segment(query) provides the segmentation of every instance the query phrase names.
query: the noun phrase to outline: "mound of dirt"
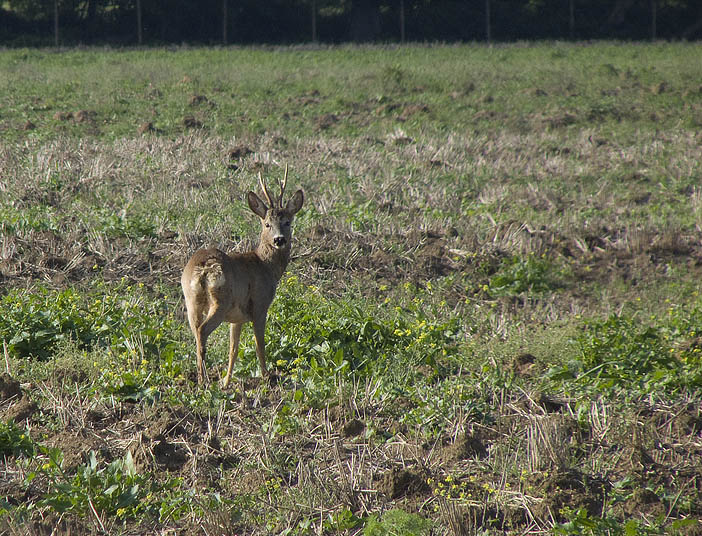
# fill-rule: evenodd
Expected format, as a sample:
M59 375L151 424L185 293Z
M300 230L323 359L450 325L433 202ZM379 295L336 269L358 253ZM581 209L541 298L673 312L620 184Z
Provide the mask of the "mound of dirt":
M516 356L512 361L510 367L515 374L515 375L523 377L530 377L534 375L534 367L537 359L532 355L528 353L523 353Z
M459 437L456 441L445 446L439 450L438 458L443 465L448 465L465 460L468 460L476 457L481 458L487 457L488 451L484 439L478 434L465 433Z
M22 399L10 406L3 414L3 420L10 421L17 423L30 419L33 415L39 411L39 408L35 402L27 398L22 398Z
M346 438L354 437L362 434L365 429L365 423L358 419L352 419L345 423L341 431L341 435Z
M6 373L3 373L0 377L0 403L6 403L8 404L2 412L0 418L5 421L11 421L17 423L24 421L32 417L39 409L35 402L25 397L19 382Z
M643 487L634 489L631 495L621 506L621 510L627 517L639 515L645 513L653 517L664 516L668 511L667 507L654 492L649 489Z
M155 128L153 122L148 121L143 123L138 127L137 132L139 135L143 135L149 133L155 132Z
M425 494L430 492L430 488L426 481L426 478L417 472L406 469L393 469L384 473L378 486L378 490L391 500L393 500L408 496Z
M424 104L410 104L405 106L401 113L398 117L398 120L402 121L406 121L410 117L417 114L422 113L429 113L429 107Z
M63 455L63 467L67 472L81 465L88 463L90 451L94 451L98 458L107 462L111 462L115 456L104 441L95 435L73 430L73 431L64 430L55 435L47 440L46 444L52 447L60 449Z
M19 400L23 395L20 384L19 382L6 373L0 374L0 402L3 402L15 399Z
M242 144L240 144L230 148L227 152L227 156L229 160L236 160L241 159L253 153L253 150L247 146Z
M198 129L202 128L203 124L201 121L192 116L187 116L183 118L182 124L185 128L192 129Z
M326 130L330 128L338 122L339 120L338 116L334 114L329 113L321 116L316 119L315 123L318 130Z
M158 465L170 471L178 471L186 464L189 458L188 453L185 448L175 443L169 442L166 440L160 440L152 448L154 459Z
M600 516L602 512L602 507L607 489L607 484L603 481L591 478L575 470L536 475L538 493L543 497L543 501L534 505L532 511L536 518L547 519L551 518L561 522L566 521L561 512L563 508L567 506L574 510L584 507L591 516Z
M202 95L195 94L191 96L189 100L189 104L191 107L195 107L203 104L207 104L210 102L208 98L206 96Z

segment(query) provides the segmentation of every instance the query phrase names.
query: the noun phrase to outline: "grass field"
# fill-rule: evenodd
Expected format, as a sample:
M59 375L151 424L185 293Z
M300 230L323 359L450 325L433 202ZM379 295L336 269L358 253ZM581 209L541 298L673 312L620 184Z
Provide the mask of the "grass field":
M214 535L403 534L701 535L702 531L702 296L702 66L698 44L539 44L535 45L119 50L0 50L0 331L5 369L0 379L0 532L12 534L184 534ZM268 362L278 381L260 380L250 325L245 327L233 388L196 385L195 346L184 315L179 275L192 251L206 244L239 251L253 245L260 226L245 204L245 192L257 188L257 172L275 181L289 164L289 187L305 189L305 206L296 219L293 258L270 311L267 333ZM209 378L220 378L226 364L228 330L220 327L209 340Z

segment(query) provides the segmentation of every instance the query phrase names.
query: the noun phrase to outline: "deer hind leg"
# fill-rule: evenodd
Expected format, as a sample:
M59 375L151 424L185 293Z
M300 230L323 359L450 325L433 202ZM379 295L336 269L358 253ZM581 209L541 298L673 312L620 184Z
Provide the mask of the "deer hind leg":
M198 378L198 383L202 383L203 379L203 375L207 375L204 368L205 347L201 335L201 331L199 328L202 322L201 317L202 319L201 311L194 307L187 307L187 315L190 328L196 341L197 370Z
M197 363L198 385L208 380L205 364L206 346L207 340L210 335L222 322L225 316L225 310L214 305L210 309L205 319L193 330L196 338L197 356Z
M243 323L232 323L230 326L230 334L229 357L228 365L226 375L222 383L222 387L227 388L229 384L234 363L237 357L242 327Z

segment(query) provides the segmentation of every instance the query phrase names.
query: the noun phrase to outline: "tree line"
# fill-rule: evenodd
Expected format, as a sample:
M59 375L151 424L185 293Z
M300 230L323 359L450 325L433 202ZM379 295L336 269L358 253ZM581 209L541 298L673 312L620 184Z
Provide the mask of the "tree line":
M542 39L617 39L632 40L655 39L700 39L702 35L702 2L698 0L6 0L0 6L0 46L66 46L80 44L100 44L123 45L182 43L200 44L323 43L356 42L508 41Z

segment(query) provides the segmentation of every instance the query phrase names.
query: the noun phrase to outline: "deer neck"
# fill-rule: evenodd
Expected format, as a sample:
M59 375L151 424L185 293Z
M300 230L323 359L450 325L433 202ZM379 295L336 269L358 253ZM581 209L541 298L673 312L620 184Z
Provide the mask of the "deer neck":
M259 259L269 268L276 278L279 281L285 271L289 261L290 255L290 246L289 242L284 248L276 248L266 242L261 241L256 249L256 253Z

